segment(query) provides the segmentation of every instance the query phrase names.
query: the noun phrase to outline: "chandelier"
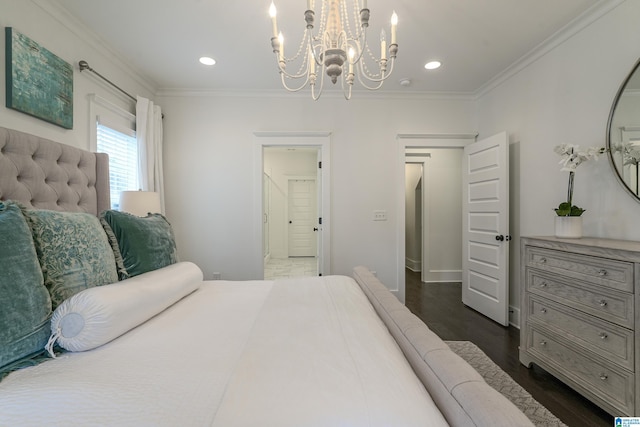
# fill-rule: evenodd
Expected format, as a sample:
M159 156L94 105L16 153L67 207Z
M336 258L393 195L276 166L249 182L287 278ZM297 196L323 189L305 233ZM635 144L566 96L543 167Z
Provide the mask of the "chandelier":
M365 89L374 90L381 88L384 81L391 75L398 50L396 39L397 16L394 11L391 20L391 37L388 49L386 35L384 28L380 35L380 58L372 52L367 42L367 34L370 12L367 6L367 0L321 0L319 27L314 34L315 22L314 0L307 0L307 9L304 14L306 25L302 39L293 57L285 57L283 36L278 31L275 6L272 1L269 12L272 20L273 34L271 40L283 86L289 91L298 91L309 85L313 99L317 100L322 93L326 75L334 85L339 79L345 99L350 100L353 85L356 78ZM295 81L297 86L289 86L288 81ZM350 14L347 4L352 2ZM297 67L295 71L288 71Z

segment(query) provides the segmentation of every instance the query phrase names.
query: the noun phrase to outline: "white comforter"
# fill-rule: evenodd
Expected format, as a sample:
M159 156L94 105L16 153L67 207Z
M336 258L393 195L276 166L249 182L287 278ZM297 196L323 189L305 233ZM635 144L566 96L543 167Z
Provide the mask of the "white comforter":
M57 359L11 374L0 383L0 426L254 426L435 426L447 424L386 329L355 282L351 278L339 276L276 281L205 282L200 289L153 318L110 343L91 351L65 354Z

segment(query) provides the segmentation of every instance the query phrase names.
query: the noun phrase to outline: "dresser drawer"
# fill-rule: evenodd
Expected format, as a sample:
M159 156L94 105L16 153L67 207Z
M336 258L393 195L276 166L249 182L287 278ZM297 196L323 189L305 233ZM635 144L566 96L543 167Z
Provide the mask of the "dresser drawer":
M558 274L574 278L624 291L633 292L633 281L634 263L591 256L535 247L526 246L525 261L527 266L549 271Z
M526 269L526 291L536 294L584 312L629 328L634 328L634 295L628 293L602 287L532 269Z
M529 335L528 351L542 361L548 363L550 367L556 370L558 374L572 381L582 387L586 392L595 396L615 408L618 414L633 414L634 402L633 398L634 382L633 373L622 369L609 368L604 362L598 362L596 358L590 358L568 347L532 326Z
M578 311L542 298L531 295L527 309L530 322L539 324L561 336L565 339L575 343L629 370L634 370L634 336L633 331L593 317Z

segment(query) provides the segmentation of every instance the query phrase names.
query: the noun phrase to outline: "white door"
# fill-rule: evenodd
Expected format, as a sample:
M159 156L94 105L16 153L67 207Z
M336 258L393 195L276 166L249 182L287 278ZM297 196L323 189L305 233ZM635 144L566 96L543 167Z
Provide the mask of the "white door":
M322 218L323 206L322 202L323 200L322 193L323 195L322 186L322 153L320 148L317 153L317 171L316 188L317 192L316 203L316 226L314 229L316 236L316 252L317 256L316 265L318 276L323 276L323 265L322 261L323 247Z
M288 253L290 257L307 257L316 256L317 246L316 238L317 234L316 184L316 180L289 180L288 187Z
M472 144L464 148L462 177L463 183L463 261L462 300L464 304L474 309L504 326L508 325L509 288L508 284L509 248L509 217L508 213L509 199L508 176L509 172L508 157L508 141L507 134L503 132Z

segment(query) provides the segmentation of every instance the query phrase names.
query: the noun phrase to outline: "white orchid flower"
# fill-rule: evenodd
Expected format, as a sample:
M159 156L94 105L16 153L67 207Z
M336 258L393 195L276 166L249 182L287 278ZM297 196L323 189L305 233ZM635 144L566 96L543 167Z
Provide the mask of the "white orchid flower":
M580 164L591 159L598 159L598 154L602 153L602 149L597 147L589 147L582 151L578 145L570 144L562 144L555 147L554 150L557 154L561 155L561 159L559 163L562 171L574 172Z

